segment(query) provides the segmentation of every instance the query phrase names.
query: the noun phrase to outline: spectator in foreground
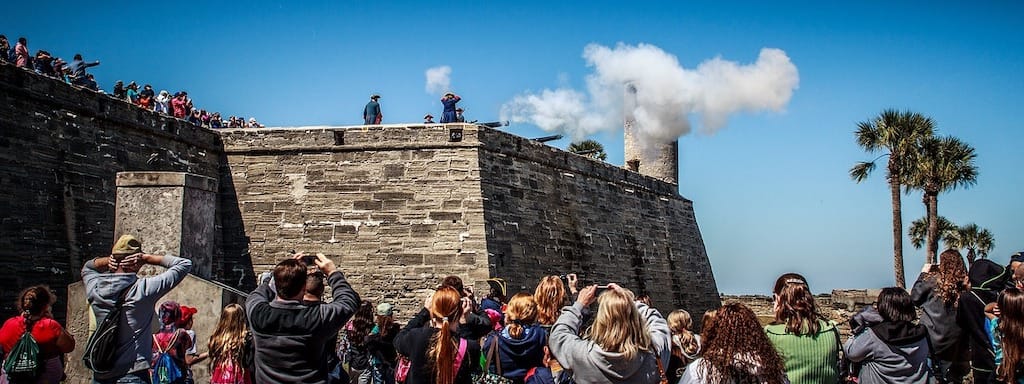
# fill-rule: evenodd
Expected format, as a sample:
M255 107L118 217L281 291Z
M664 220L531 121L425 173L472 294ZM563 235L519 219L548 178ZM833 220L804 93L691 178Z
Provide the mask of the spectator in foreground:
M949 249L939 254L939 265L925 264L911 291L911 299L916 307L920 308L923 314L921 321L928 331L932 353L938 360L936 373L942 376L936 379L941 382L961 383L970 370L967 339L958 323L958 305L961 294L968 289L966 267L962 255L956 249Z
M425 308L421 311L399 332L394 341L397 352L409 358L410 364L409 372L405 384L473 384L473 374L479 372L480 348L477 340L467 340L456 335L459 322L468 312L470 305L457 290L449 286L442 286L425 302Z
M669 314L667 320L672 336L671 356L670 361L666 369L666 373L669 383L677 383L685 371L688 365L699 357L702 349L701 337L692 331L693 324L691 315L686 310L678 309Z
M806 280L802 275L794 273L785 273L778 278L773 289L774 297L774 321L763 329L784 360L785 370L791 383L798 384L831 383L838 381L839 334L835 324L826 320L819 312Z
M906 384L925 384L933 382L928 362L930 352L927 330L923 325L915 324L918 316L910 297L903 288L891 287L882 289L878 297L876 307L883 322L868 327L848 340L844 347L847 358L856 363L862 363L858 376L859 384L893 383ZM869 311L876 308L868 307Z
M533 295L525 292L520 292L512 297L507 308L505 317L507 324L503 329L488 336L483 346L483 352L490 361L490 366L486 367L490 372L499 373L504 377L510 379L515 383L522 383L525 379L527 372L534 368L544 366L545 349L548 341L548 332L537 322L538 308ZM495 355L491 355L491 348L496 342Z
M689 365L678 384L745 383L780 384L789 383L785 373L783 360L766 335L752 310L739 302L731 302L724 305L716 311L712 320L703 331L702 338L704 345L702 356Z
M1013 271L1007 271L1005 267L989 259L979 259L972 263L968 272L969 293L961 294L957 309L958 324L965 334L961 337L968 338L971 360L972 375L975 383L989 383L993 376L995 369L994 352L990 337L987 332L985 308L990 304L995 302L1000 291L1004 288L1009 275Z
M322 254L317 254L314 263L326 275L334 301L313 306L303 305L307 275L306 266L301 260L303 255L299 253L292 258L278 263L273 272L273 278L265 280L251 293L246 302L246 308L255 342L256 383L298 383L321 384L327 382L328 374L323 358L328 350L327 341L338 332L355 310L360 298L346 280L344 274L336 268L334 262Z
M17 309L22 313L7 320L0 329L0 351L6 351L2 355L10 352L17 342L26 332L30 332L39 348L38 360L40 367L35 378L21 378L11 375L7 377L9 383L16 384L27 382L38 384L56 384L61 383L64 371L63 354L71 352L75 349L75 340L52 316L51 309L57 298L48 287L40 285L27 288L18 296Z
M656 384L661 382L664 369L668 364L670 350L670 332L667 324L658 311L634 300L633 293L615 284L609 284L606 292L596 297L596 286L592 285L581 290L575 303L565 307L551 331L549 345L552 354L561 364L564 369L573 371L573 377L577 383L639 383ZM599 306L594 322L584 338L579 337L583 321L582 310L596 300Z
M394 370L397 363L397 352L394 345L394 340L401 328L393 319L393 305L385 302L377 305L375 312L375 323L370 333L364 341L369 357L369 367L364 373L365 378L361 378L360 382L365 382L373 384L394 384Z
M182 315L181 306L175 301L165 301L160 306L159 311L160 329L153 335L152 366L156 367L161 353L166 353L182 375L169 383L174 384L185 384L187 380L191 378L188 372L189 368L186 362L187 351L193 347L193 340L185 330L176 326ZM154 383L162 383L160 369L154 369L152 373Z
M119 357L111 372L93 375L94 383L102 384L123 383L146 383L150 381L149 371L153 344L150 329L155 313L156 302L181 282L192 268L191 260L168 255L146 254L142 252L142 243L130 235L123 235L115 243L109 256L96 258L86 262L81 272L87 299L98 322L102 321L114 307L120 296L124 295L123 313L127 329L120 336L118 351L127 351ZM143 265L159 265L167 269L163 272L153 277L139 278L138 273Z
M1003 383L1024 384L1024 293L1015 286L1004 290L998 297L997 304L990 315L990 332L995 353L996 371L996 377Z
M251 335L248 331L247 320L244 310L240 305L232 303L223 308L216 328L210 338L208 347L211 370L211 384L252 384L253 367L248 365L246 360L250 360L255 352Z

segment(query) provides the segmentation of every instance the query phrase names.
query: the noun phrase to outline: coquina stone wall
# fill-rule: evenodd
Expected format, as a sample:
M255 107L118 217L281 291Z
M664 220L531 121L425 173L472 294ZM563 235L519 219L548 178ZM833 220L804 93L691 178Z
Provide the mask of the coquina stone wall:
M679 196L674 185L497 130L473 125L436 125L242 129L222 131L240 220L224 220L243 226L237 231L247 238L234 241L226 236L225 243L239 246L225 252L250 255L257 273L267 270L293 250L333 255L358 291L370 299L396 301L403 310L414 310L445 275L456 274L486 293L485 278L496 276L508 279L510 293L533 288L542 275L578 272L585 281L597 283L618 282L638 292L650 294L661 309L684 307L699 311L718 306L719 297L690 201Z
M0 236L0 266L9 278L0 280L0 315L9 316L14 295L21 287L42 282L58 288L79 279L78 272L84 259L107 254L114 235L115 173L121 171L180 171L218 179L215 250L211 278L244 291L290 251L323 252L333 258L364 297L395 302L407 318L444 275L457 274L484 293L486 277L499 276L508 279L511 292L532 288L542 275L578 272L587 283L618 282L638 292L650 294L663 311L680 306L696 312L717 305L718 293L696 222L692 202L679 196L675 185L556 149L503 131L467 124L245 129L211 131L7 65L0 66Z
M54 308L56 316L63 318L65 305L62 287L79 279L83 260L109 253L114 234L115 173L127 170L147 170L188 172L218 178L221 152L220 138L216 133L144 110L106 95L79 88L8 65L0 65L0 268L4 277L0 282L0 314L5 318L14 313L13 303L20 289L36 284L49 284L62 299Z
M675 185L496 130L480 130L480 172L487 230L489 260L492 273L507 278L511 288L532 290L540 276L576 272L587 283L618 283L636 292L650 294L655 306L665 311L681 307L697 314L719 305L718 291L695 217L692 202L678 195Z

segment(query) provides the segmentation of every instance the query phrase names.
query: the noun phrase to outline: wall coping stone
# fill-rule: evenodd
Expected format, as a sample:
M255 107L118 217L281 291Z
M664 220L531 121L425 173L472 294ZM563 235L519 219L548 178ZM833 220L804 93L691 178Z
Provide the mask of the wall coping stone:
M212 178L189 173L175 172L153 172L145 171L143 172L118 172L116 176L116 187L183 187L197 189L209 192L218 192L218 181Z

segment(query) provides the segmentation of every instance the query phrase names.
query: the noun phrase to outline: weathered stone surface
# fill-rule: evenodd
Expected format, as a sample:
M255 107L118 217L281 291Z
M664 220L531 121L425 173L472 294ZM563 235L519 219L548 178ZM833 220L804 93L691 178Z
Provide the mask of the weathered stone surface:
M106 95L85 90L8 65L0 65L0 213L0 268L6 278L0 280L0 317L5 318L14 313L15 295L24 287L41 283L56 287L64 286L78 279L83 260L108 254L114 239L115 177L116 172L137 170L187 172L219 179L221 146L217 133L178 120L146 111ZM62 296L55 307L55 316L64 319L65 300Z

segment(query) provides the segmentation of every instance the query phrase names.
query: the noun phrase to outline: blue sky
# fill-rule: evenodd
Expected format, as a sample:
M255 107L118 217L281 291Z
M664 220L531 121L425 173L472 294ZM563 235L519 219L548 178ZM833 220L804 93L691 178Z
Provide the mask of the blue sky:
M358 125L368 94L379 91L386 123L417 122L426 111L439 116L440 102L425 90L425 69L450 65L452 90L462 95L469 119L498 120L500 107L521 93L565 86L583 90L590 69L582 56L585 45L651 44L674 56L688 70L715 56L742 64L754 63L762 47L782 49L799 71L799 85L782 111L735 114L717 133L693 133L680 139L680 194L692 200L720 290L727 293L766 293L778 274L793 270L807 275L816 293L838 288L887 286L893 284L889 196L881 173L857 185L846 174L855 161L872 159L853 143L854 125L890 107L913 110L933 117L941 133L959 137L977 148L980 173L977 186L940 195L939 212L957 223L974 222L995 233L996 246L991 258L1004 263L1011 253L1024 249L1024 212L1022 160L1021 97L1024 80L1024 3L1008 1L968 2L629 2L339 2L335 1L165 2L49 2L10 2L0 32L12 39L27 36L31 52L41 48L66 59L78 52L103 64L90 70L108 91L116 80L152 83L155 89L187 90L198 106L230 115L254 116L267 126ZM593 135L606 146L612 164L623 163L621 131ZM904 196L904 223L925 215L919 192ZM908 283L916 277L925 256L905 242ZM534 126L518 123L506 129L527 138L549 134ZM565 147L567 139L551 145Z

